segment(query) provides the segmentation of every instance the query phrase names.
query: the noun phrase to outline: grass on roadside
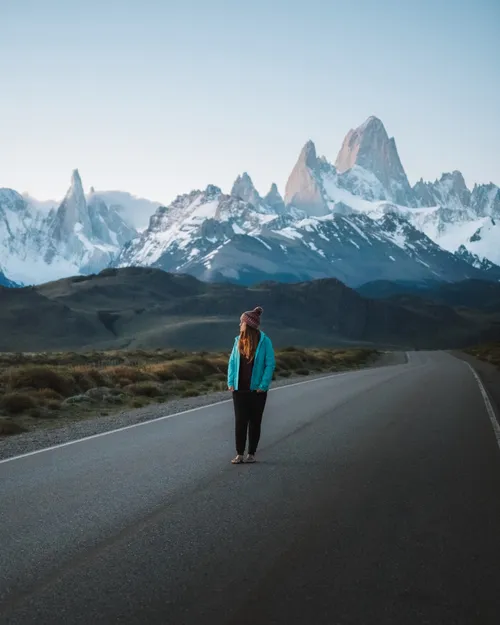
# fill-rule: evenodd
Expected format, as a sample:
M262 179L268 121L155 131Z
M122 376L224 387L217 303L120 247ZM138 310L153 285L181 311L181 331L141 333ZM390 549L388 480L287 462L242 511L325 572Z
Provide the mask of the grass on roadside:
M472 347L463 351L481 360L488 362L493 365L500 369L500 341L495 343L489 343Z
M93 416L101 416L125 409L145 407L151 403L162 403L177 397L193 397L226 389L228 353L192 353L173 350L161 350L151 351L137 350L78 353L74 352L56 353L0 354L0 437L42 427L52 427L71 421ZM291 347L276 351L276 379L326 372L342 371L364 366L375 359L379 352L371 349L301 349Z

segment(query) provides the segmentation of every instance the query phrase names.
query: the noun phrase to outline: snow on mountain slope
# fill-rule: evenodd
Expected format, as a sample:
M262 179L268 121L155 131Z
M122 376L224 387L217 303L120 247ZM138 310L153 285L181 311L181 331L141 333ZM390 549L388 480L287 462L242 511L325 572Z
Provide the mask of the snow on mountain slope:
M277 217L256 193L249 196L252 201L258 202L257 206L237 197L223 194L220 188L210 184L204 191L194 191L189 194L179 197L168 207L160 207L150 221L148 229L138 238L126 245L116 262L117 266L138 265L147 265L160 266L171 271L187 271L197 262L205 263L205 268L209 268L210 255L235 236L259 231L264 224Z
M162 203L135 196L129 193L121 191L97 191L92 188L90 192L87 196L87 201L92 197L98 198L112 210L119 214L126 223L132 228L137 231L141 231L147 228L150 218Z
M352 287L383 276L387 279L397 279L402 275L414 281L433 279L455 280L478 276L482 273L463 260L443 250L398 214L395 207L386 202L372 203L336 185L338 176L334 168L325 161L316 157L314 145L310 143L304 147L292 176L307 183L307 188L298 197L301 208L294 206L285 207L276 189L272 188L271 205L257 193L248 175L238 178L233 186L233 195L224 195L219 188L210 186L203 192L197 191L178 198L168 207L160 208L150 221L150 226L140 237L126 246L117 261L117 266L148 265L175 272L186 272L205 280L230 280L246 284L267 279L293 281L334 276ZM321 199L309 211L306 198L313 188L312 200ZM297 199L293 191L296 180L286 188Z
M118 191L84 192L79 173L74 171L69 191L59 206L39 205L33 198L23 197L11 190L0 190L0 263L8 278L24 283L39 282L72 274L95 272L109 265L150 265L170 271L190 273L204 280L229 280L247 283L268 279L290 281L335 276L352 286L372 280L461 280L469 278L497 278L499 253L500 189L492 183L468 189L460 171L452 171L434 182L420 181L411 189L394 142L379 119L373 117L347 134L334 166L323 157L318 157L312 140L305 144L287 182L284 199L274 183L265 197L260 196L247 172L237 178L229 195L214 185L178 197L167 207Z
M13 190L7 189L0 190L0 263L9 279L25 284L39 283L77 274L98 271L107 266L116 256L124 243L137 235L113 209L93 198L87 203L78 171L74 170L70 188L58 209L49 212L37 210L35 205Z
M496 281L500 281L500 264L495 264L485 258L472 253L462 244L455 254L467 262L474 267L485 272L490 279Z
M26 203L37 212L44 214L48 214L59 206L60 202L56 200L39 200L33 197L27 193L23 193L22 196Z
M467 241L466 246L472 253L482 258L487 259L500 266L500 221L490 218L486 218L484 222Z
M491 225L486 215L500 215L500 190L494 185L476 186L472 193L467 189L462 175L456 171L449 174L443 174L442 178L434 183L417 183L415 196L421 205L416 208L382 200L386 195L383 185L374 174L355 164L351 169L341 173L323 158L317 158L314 143L308 142L302 151L287 186L288 201L315 216L341 211L354 211L363 213L375 220L380 219L388 212L395 213L412 223L414 227L420 230L439 246L453 254L463 245L474 254L498 264L500 260L499 256L500 240L495 224ZM484 227L483 234L470 239Z

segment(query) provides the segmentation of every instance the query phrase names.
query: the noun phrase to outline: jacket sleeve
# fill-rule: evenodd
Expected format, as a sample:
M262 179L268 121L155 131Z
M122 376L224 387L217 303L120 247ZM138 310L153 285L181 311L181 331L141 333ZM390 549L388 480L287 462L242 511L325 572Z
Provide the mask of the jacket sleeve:
M261 382L258 388L263 391L267 391L271 385L273 374L275 367L275 358L273 346L271 341L268 337L266 343L264 366L264 369Z
M227 378L227 384L228 388L235 387L235 378L236 360L235 356L236 342L233 346L229 359L228 365Z

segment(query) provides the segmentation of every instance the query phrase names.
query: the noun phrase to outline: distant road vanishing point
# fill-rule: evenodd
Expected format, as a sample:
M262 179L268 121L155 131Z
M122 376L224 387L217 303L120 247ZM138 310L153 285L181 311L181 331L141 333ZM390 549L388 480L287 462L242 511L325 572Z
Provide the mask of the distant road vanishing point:
M500 621L500 451L492 425L496 424L494 410L468 364L444 353L411 353L407 364L345 373L277 389L270 394L258 464L233 467L229 462L233 450L232 407L230 401L0 462L0 625L90 625L128 624L307 625L497 625Z

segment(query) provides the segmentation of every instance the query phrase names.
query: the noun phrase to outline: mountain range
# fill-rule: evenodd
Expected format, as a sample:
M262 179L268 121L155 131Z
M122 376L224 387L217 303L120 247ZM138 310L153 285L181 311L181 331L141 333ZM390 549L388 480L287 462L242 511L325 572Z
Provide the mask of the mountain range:
M421 282L433 280L452 282L471 279L500 280L500 188L492 183L468 189L461 172L444 173L439 180L410 185L394 142L379 119L371 116L365 123L348 133L333 164L317 154L313 141L306 142L291 173L283 197L274 183L268 193L261 197L247 172L238 177L229 194L214 185L179 196L167 207L119 192L84 192L78 171L74 171L67 194L58 206L49 207L9 189L0 189L0 271L13 283L36 284L71 275L96 273L106 267L149 266L176 273L188 273L204 281L232 282L247 285L262 281L291 282L334 277L352 287L378 280ZM145 228L146 214L152 214Z
M229 283L206 283L185 274L170 274L154 268L129 267L120 269L108 268L96 275L70 277L38 286L13 289L0 287L0 351L34 351L80 349L139 348L150 349L165 347L197 350L228 350L228 340L238 331L238 319L242 311L261 303L265 312L265 329L270 332L277 346L310 346L375 345L388 348L449 348L500 338L500 321L498 307L493 315L488 307L500 300L500 284L482 280L457 283L454 291L436 294L428 293L425 299L401 291L388 298L367 298L334 278L292 284L268 282L246 287ZM464 297L484 304L483 309L461 309Z

